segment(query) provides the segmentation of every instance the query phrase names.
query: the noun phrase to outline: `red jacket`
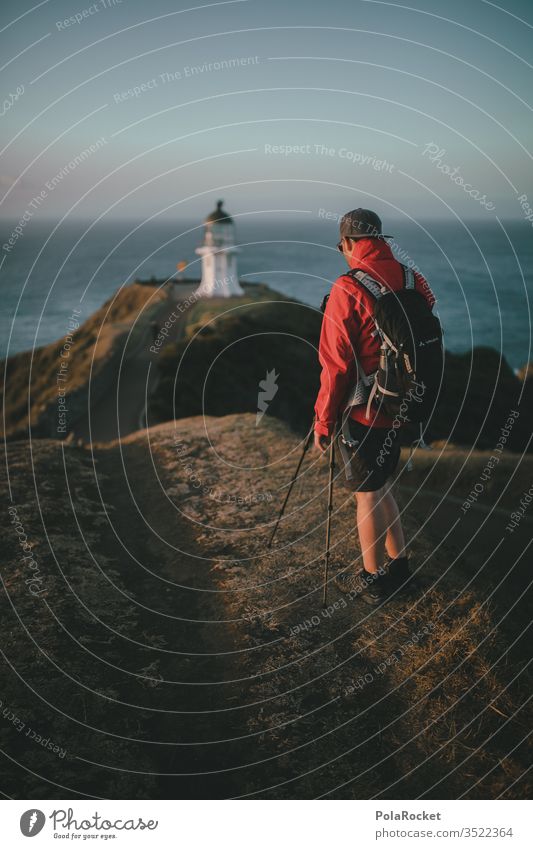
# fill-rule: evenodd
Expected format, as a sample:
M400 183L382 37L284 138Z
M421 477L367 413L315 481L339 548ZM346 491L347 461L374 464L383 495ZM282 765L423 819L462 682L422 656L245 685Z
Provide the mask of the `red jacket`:
M357 382L357 362L363 374L370 374L378 368L380 343L379 337L371 335L375 328L372 317L375 300L362 285L347 275L341 275L332 286L323 319L319 348L319 360L322 367L320 388L315 406L315 431L322 435L331 435L349 392ZM349 260L350 267L366 271L379 283L394 291L401 290L404 282L402 266L395 258L390 247L384 240L363 238L354 242L354 248ZM368 426L390 427L392 420L371 405L370 419L366 419L366 404L351 408L350 417ZM428 284L420 274L415 273L415 288L425 296L430 306L434 305L435 299Z

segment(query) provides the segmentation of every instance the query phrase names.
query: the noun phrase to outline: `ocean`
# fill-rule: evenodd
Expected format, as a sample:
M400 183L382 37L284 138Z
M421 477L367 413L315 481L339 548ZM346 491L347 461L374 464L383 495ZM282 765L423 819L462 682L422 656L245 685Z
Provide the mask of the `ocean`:
M91 223L68 221L54 231L55 223L30 221L10 253L0 250L2 306L0 321L1 357L53 341L66 334L73 309L81 309L82 322L122 285L138 278L166 278L174 273L179 260L189 263L184 276L200 277L200 264L193 250L202 241L202 223L166 220L138 224L124 221ZM388 223L386 232L392 232L396 254L405 263L411 261L427 278L437 298L437 307L444 329L446 349L462 353L480 344L502 350L509 364L515 369L532 360L531 343L531 302L533 294L533 230L525 221L501 223L483 220L464 223L436 221ZM336 251L337 223L319 219L297 221L280 212L276 218L265 219L255 215L236 216L239 276L246 281L266 283L273 288L316 307L345 266L342 256ZM1 246L13 230L10 223L0 222Z

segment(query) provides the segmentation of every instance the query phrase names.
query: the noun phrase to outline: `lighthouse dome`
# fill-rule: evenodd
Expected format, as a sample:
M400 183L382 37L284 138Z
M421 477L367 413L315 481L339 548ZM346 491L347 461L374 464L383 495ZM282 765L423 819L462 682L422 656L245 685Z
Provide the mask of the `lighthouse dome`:
M225 210L223 210L223 200L218 200L216 209L207 216L205 220L205 224L233 224L233 220Z

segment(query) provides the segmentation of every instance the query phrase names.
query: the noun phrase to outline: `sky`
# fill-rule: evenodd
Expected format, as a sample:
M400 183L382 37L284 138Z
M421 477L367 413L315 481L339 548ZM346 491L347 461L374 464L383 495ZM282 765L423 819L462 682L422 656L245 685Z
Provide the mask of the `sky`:
M209 3L126 0L15 2L2 0L0 16L2 83L0 178L0 217L10 222L40 218L143 219L152 216L192 221L208 212L221 195L233 213L335 215L360 205L378 210L383 218L521 219L533 208L532 158L533 4L522 0L493 3L486 0L399 3L376 0L331 0L321 3L298 0L229 0Z

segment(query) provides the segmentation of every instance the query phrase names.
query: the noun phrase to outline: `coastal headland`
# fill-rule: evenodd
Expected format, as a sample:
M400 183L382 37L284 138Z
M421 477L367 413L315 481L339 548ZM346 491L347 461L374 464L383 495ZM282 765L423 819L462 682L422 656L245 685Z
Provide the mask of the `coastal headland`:
M321 607L328 468L319 455L309 452L272 550L265 546L292 476L312 413L320 312L260 285L248 286L244 298L197 300L194 281L172 290L154 281L122 287L96 314L50 346L15 356L6 363L4 488L10 501L0 533L3 554L2 637L17 665L2 658L0 742L10 762L10 792L14 798L180 798L383 798L527 798L530 794L527 706L531 691L528 642L532 480L528 375L516 376L497 352L480 348L471 355L448 355L443 405L433 425L432 450L415 452L412 471L408 471L406 446L395 485L418 583L416 593L370 614L363 603L337 593L333 577L361 557L353 532L354 502L335 472L332 555L328 607ZM278 390L258 416L258 383L274 370ZM57 372L63 375L66 432L60 432Z

